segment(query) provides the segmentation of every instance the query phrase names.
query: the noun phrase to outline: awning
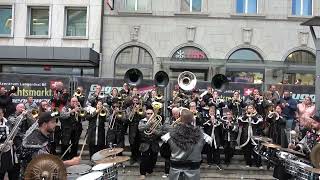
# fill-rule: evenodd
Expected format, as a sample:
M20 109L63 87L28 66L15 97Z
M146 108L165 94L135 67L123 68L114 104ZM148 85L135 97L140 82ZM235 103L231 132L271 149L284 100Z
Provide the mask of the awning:
M47 47L25 46L0 46L0 64L17 64L40 65L46 65L69 66L84 66L95 67L99 65L99 60L100 58L99 53L90 48L66 47Z

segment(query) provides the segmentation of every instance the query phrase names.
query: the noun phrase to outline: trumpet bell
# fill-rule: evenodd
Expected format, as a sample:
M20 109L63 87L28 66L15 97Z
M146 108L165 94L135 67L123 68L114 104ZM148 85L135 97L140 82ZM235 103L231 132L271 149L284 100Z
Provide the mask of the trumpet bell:
M35 109L34 108L31 112L33 118L35 118L39 116L39 110Z
M99 114L99 115L103 117L107 115L107 111L103 109L102 109Z
M180 73L178 77L178 84L180 88L186 91L189 91L195 88L197 81L196 77L192 72L188 71L183 71L185 72Z
M124 77L125 82L126 82L131 86L135 86L139 85L142 81L143 80L143 76L142 72L138 69L134 68L127 70Z
M155 74L154 81L155 86L160 87L166 87L168 85L169 81L169 77L167 73L163 71L159 71Z
M152 105L153 109L158 110L162 108L162 103L158 102L153 102Z
M217 74L212 78L211 85L214 89L223 89L225 86L229 81L227 77L225 75L221 74Z
M79 113L79 116L82 117L86 116L87 113L88 112L83 109L81 109Z

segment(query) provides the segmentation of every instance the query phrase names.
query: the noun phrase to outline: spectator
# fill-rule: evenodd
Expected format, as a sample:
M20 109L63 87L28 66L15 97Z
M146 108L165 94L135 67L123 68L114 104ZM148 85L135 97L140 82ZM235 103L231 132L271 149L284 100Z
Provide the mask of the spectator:
M27 111L31 111L32 109L36 109L37 108L37 104L33 101L33 97L32 96L28 96L30 97L27 97L27 102L25 103L25 107Z
M286 116L287 120L286 124L286 128L290 130L294 128L294 124L293 124L295 117L295 112L297 109L297 104L296 100L294 100L291 96L291 92L290 94L289 90L284 90L283 94L283 98L281 98L280 103L282 105L283 109L283 114Z

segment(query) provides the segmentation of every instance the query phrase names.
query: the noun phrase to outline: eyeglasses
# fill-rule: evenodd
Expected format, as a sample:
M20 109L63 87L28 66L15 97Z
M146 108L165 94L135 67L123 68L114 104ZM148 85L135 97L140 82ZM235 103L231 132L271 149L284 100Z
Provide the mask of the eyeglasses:
M145 113L148 115L152 115L154 113Z

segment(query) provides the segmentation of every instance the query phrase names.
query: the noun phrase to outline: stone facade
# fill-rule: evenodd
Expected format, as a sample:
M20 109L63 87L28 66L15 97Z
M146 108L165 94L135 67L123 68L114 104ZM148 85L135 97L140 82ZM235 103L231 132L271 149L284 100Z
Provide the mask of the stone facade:
M202 0L202 11L189 13L180 12L180 0L149 0L148 9L143 11L127 11L123 0L115 2L114 10L110 10L109 6L105 6L103 37L103 60L101 68L101 76L106 77L114 77L114 72L115 60L118 54L123 48L134 45L140 46L149 51L153 58L154 66L154 74L160 69L160 65L163 57L170 58L179 47L189 45L197 47L204 51L209 59L226 59L236 50L242 48L251 48L260 54L264 60L284 61L287 56L292 52L298 50L305 50L315 53L315 47L308 27L302 26L299 24L312 16L291 16L291 0L258 0L258 14L253 15L243 14L237 14L235 11L236 7L235 0ZM320 14L320 0L313 0L313 15L316 16ZM270 77L269 82L277 81L277 79L272 79L272 71L266 71L266 76ZM138 27L138 33L132 39L132 31L134 27ZM169 70L165 66L163 70ZM214 62L210 65L214 67Z

